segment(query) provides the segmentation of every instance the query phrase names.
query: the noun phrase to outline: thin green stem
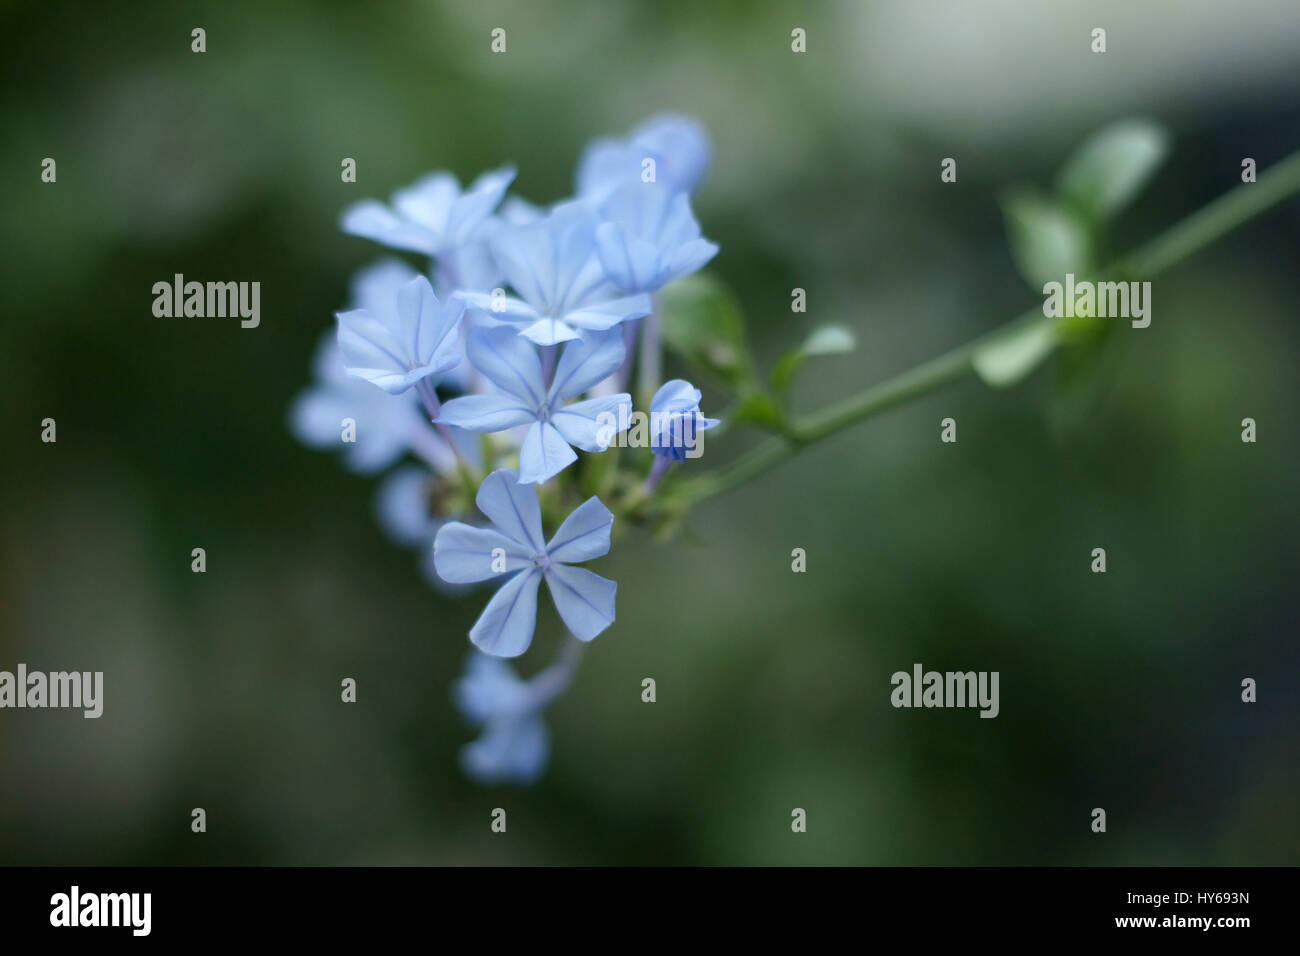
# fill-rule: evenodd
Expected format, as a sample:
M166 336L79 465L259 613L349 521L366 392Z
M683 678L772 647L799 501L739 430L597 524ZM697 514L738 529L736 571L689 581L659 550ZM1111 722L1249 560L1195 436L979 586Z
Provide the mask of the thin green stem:
M1143 280L1151 278L1202 249L1236 228L1300 191L1300 152L1296 152L1262 174L1256 183L1244 183L1195 212L1121 260L1125 272Z
M794 455L801 448L856 423L957 381L973 370L973 357L983 344L1020 326L1046 320L1037 307L988 333L920 365L794 422L784 435L773 437L729 464L693 479L682 491L684 504L689 505L737 487ZM1105 273L1133 276L1144 281L1179 263L1285 199L1300 192L1300 152L1296 152L1264 173L1256 183L1243 183L1114 263Z
M695 502L738 486L792 456L803 447L859 421L938 389L963 377L971 371L973 356L980 346L995 335L1005 334L1011 328L1042 319L1041 309L1034 309L985 335L793 423L784 435L770 439L728 465L700 477L687 493L689 500Z

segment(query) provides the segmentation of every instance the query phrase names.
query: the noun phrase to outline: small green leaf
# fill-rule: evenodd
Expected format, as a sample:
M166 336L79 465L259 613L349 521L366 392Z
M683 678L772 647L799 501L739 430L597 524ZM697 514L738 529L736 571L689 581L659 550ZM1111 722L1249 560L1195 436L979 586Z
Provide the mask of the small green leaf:
M750 392L740 399L728 417L729 424L755 424L776 431L782 431L786 425L782 410L775 400L767 393L755 390Z
M856 346L856 341L851 331L843 326L833 325L820 326L812 332L802 347L802 353L807 356L851 353Z
M1071 210L1034 191L1020 190L1007 194L1002 203L1012 252L1019 270L1028 283L1037 290L1048 281L1061 281L1067 272L1081 274L1089 271L1092 257L1090 236L1083 223Z
M1057 193L1091 222L1098 223L1106 221L1135 199L1167 154L1169 147L1169 137L1161 127L1147 120L1129 119L1108 126L1088 139L1073 155L1062 170L1057 181Z
M706 274L698 273L671 283L662 290L658 305L663 339L666 345L692 364L713 373L734 388L749 378L751 366L744 340L743 320L737 300L724 285Z
M789 387L796 372L806 358L815 356L850 353L857 345L852 332L843 326L827 325L814 330L800 347L785 354L773 366L770 377L774 389L779 393L784 393Z
M1055 326L1052 320L1046 318L1013 329L996 336L976 350L971 358L976 373L990 387L1008 387L1022 380L1049 355L1058 343Z

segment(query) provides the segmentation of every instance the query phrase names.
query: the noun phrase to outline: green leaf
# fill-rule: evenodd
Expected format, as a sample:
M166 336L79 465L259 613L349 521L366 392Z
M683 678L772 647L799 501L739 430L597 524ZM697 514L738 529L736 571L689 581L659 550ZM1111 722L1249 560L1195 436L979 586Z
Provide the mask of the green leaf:
M1136 198L1167 154L1169 147L1169 137L1163 128L1145 119L1129 119L1108 126L1087 140L1073 155L1059 174L1056 192L1091 223L1105 222Z
M1008 194L1002 201L1012 253L1021 274L1032 287L1038 290L1048 281L1061 281L1067 272L1083 274L1088 272L1092 264L1091 238L1083 222L1068 208L1035 191L1019 190Z
M1053 320L1044 318L997 335L974 351L972 361L975 371L986 384L993 387L1008 387L1022 380L1050 354L1059 342Z
M777 431L782 431L785 427L785 419L781 408L772 396L764 392L755 390L750 392L740 399L728 417L729 424L756 424Z
M784 393L789 387L796 372L806 358L816 356L849 353L857 346L852 332L843 326L827 325L814 330L800 347L785 354L773 366L770 377L774 389L779 393Z
M674 282L664 288L660 295L658 306L664 343L691 364L712 373L735 389L751 376L751 365L745 343L742 314L737 301L727 288L707 274L697 273Z
M849 329L838 325L825 325L813 331L803 345L802 351L806 356L840 354L852 352L856 346L855 337Z

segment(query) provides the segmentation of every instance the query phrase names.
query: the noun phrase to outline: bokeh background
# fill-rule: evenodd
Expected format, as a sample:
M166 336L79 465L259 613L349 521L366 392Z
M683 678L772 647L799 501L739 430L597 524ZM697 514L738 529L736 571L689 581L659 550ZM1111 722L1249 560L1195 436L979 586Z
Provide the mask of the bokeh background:
M1298 203L1288 203L1156 281L1152 327L1125 335L1095 407L1064 416L1052 368L1006 392L970 380L841 434L693 514L690 538L664 547L633 533L595 569L620 581L618 623L594 642L575 688L552 709L553 766L535 789L483 788L462 777L455 755L471 736L448 697L482 600L440 596L373 521L375 482L294 441L285 416L353 272L382 251L336 230L340 209L444 167L466 179L508 160L519 164L516 192L539 203L565 196L583 143L669 108L698 116L714 137L715 161L695 208L721 253L710 267L743 301L756 353L768 362L825 321L852 327L860 347L800 378L795 404L809 410L967 340L1042 300L1015 272L997 199L1009 185L1044 184L1086 134L1122 116L1149 115L1173 132L1171 159L1111 236L1117 250L1145 238L1238 183L1242 156L1266 166L1300 147L1300 10L1292 0L1056 2L251 3L5 4L1 16L0 411L7 436L0 454L0 668L104 670L106 713L0 711L0 863L1268 864L1300 858L1296 442ZM912 666L1000 671L1002 714L891 709L889 674ZM262 282L262 324L154 318L151 285L174 275ZM538 644L523 669L541 665L561 626L544 598ZM756 439L738 428L709 449L718 462ZM938 182L943 156L958 158L958 184ZM943 416L959 420L958 444L938 442ZM1089 573L1090 550L1107 548L1109 573ZM507 28L508 54L488 53L494 26ZM808 289L808 314L789 312L792 287ZM808 30L808 54L790 53L791 27ZM208 573L190 573L190 548L207 548ZM1108 29L1108 53L1088 51L1093 26ZM357 679L359 703L339 703L339 682ZM43 157L58 159L57 185L39 182ZM1259 680L1258 704L1239 701L1244 676ZM507 836L488 831L496 806L509 811ZM358 160L358 183L339 182L343 156ZM808 573L790 573L791 548L807 549ZM1091 808L1107 808L1108 833L1090 832ZM57 419L58 444L38 440L43 417ZM1259 422L1258 444L1239 441L1244 416ZM207 54L189 52L194 26L207 29ZM807 809L808 833L790 833L793 807ZM190 833L190 808L202 806L209 832ZM658 703L640 702L644 676L657 679Z

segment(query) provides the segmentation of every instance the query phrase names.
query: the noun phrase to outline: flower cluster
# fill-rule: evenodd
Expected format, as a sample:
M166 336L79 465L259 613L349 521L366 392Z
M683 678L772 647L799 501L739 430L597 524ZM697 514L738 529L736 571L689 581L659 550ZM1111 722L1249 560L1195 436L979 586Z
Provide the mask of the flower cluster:
M343 212L343 231L422 258L419 267L387 258L359 272L352 285L352 301L319 349L315 385L297 397L290 422L299 439L317 448L341 446L348 468L377 473L409 457L379 487L378 520L399 543L420 549L430 578L441 588L492 582L498 586L467 635L476 648L454 695L463 713L483 734L461 753L466 771L481 781L532 782L544 768L550 743L540 712L570 683L580 649L614 622L617 584L578 565L609 553L614 514L602 500L645 498L673 464L693 455L700 432L719 424L700 413L701 392L685 380L659 381L658 291L710 262L718 247L703 237L689 198L709 166L710 146L699 124L680 116L660 116L622 138L591 142L578 163L574 196L543 208L507 195L516 174L511 166L484 173L466 187L446 171L430 174L382 202L366 199ZM569 634L556 662L525 681L503 659L522 655L534 640L539 587L543 581ZM638 352L642 374L636 384L652 423L644 455L610 449L635 410L631 387ZM590 467L583 457L604 454L620 460ZM557 525L549 540L543 534L544 517Z

